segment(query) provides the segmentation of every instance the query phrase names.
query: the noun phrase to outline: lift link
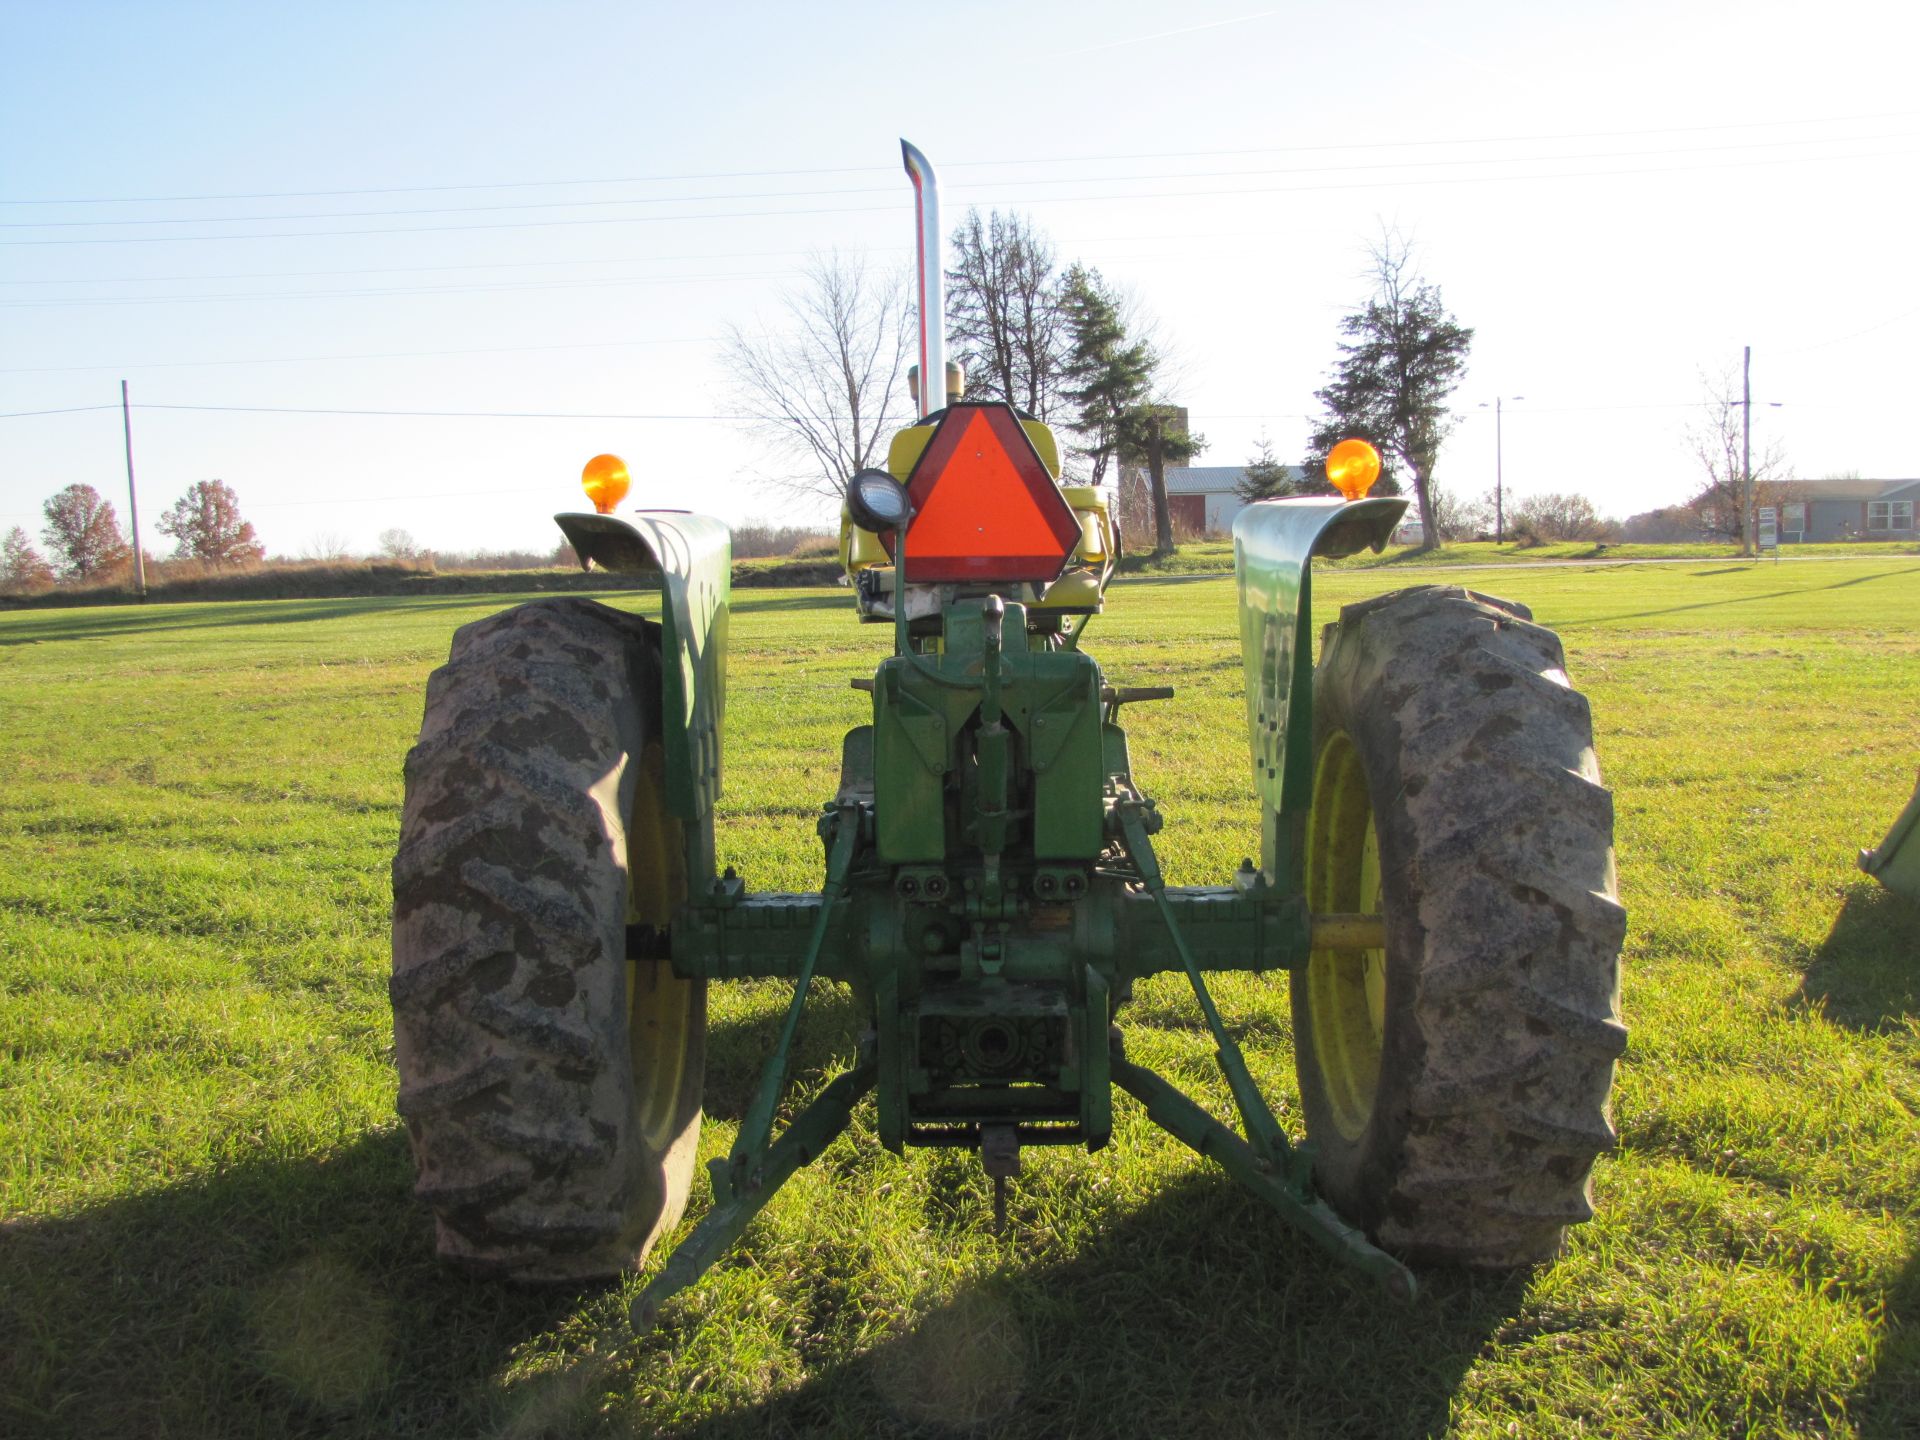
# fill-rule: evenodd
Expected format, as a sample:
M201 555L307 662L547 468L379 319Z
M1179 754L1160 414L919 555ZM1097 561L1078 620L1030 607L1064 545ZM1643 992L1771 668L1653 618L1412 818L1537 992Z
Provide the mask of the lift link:
M1143 816L1145 802L1127 801L1117 807L1124 844L1139 876L1159 908L1217 1046L1216 1055L1233 1094L1247 1138L1236 1135L1156 1073L1126 1061L1117 1034L1112 1044L1112 1080L1144 1105L1151 1120L1201 1154L1217 1161L1233 1178L1269 1204L1331 1256L1372 1276L1395 1298L1411 1302L1418 1288L1410 1270L1345 1222L1313 1193L1311 1150L1292 1146L1255 1084L1206 987L1166 897L1164 880L1151 846Z
M778 1042L764 1063L758 1087L740 1128L728 1159L709 1163L716 1206L757 1190L772 1191L781 1181L768 1182L765 1168L774 1117L786 1079L793 1043L835 905L844 897L861 830L859 806L844 803L835 808L822 824L830 833L827 872L821 902Z
M1127 1061L1117 1037L1112 1044L1111 1070L1113 1081L1142 1104L1153 1122L1203 1156L1215 1160L1234 1179L1272 1207L1328 1255L1373 1277L1394 1298L1409 1303L1417 1297L1417 1282L1408 1267L1374 1245L1323 1202L1280 1181L1257 1151L1155 1072Z
M1251 1078L1238 1045L1228 1033L1167 899L1164 879L1149 839L1143 816L1147 802L1127 800L1116 807L1128 856L1157 906L1201 1008L1216 1047L1216 1056L1231 1090L1249 1141L1270 1173L1278 1169L1297 1184L1305 1184L1310 1173L1310 1162L1295 1156L1283 1130Z
M869 1049L854 1068L839 1074L775 1141L757 1156L754 1185L723 1198L716 1192L715 1204L670 1255L666 1264L629 1308L630 1323L639 1334L651 1329L664 1302L699 1279L744 1232L750 1222L792 1174L824 1151L848 1126L855 1106L874 1086L878 1068Z

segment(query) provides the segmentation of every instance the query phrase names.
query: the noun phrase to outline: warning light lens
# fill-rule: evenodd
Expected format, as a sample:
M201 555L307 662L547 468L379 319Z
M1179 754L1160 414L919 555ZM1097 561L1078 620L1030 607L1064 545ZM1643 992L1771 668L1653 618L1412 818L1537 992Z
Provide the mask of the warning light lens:
M1333 445L1326 462L1327 477L1349 502L1359 500L1367 494L1377 480L1381 469L1381 459L1376 449L1364 439L1350 438Z
M587 463L582 472L582 488L598 514L611 514L628 492L630 485L630 475L624 462L619 456L601 453Z

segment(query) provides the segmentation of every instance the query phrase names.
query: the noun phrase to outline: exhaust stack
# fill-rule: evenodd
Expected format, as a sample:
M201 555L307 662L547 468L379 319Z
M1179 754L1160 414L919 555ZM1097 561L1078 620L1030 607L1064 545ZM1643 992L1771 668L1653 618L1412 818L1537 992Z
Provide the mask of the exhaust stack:
M943 382L947 374L944 335L944 273L941 255L941 230L937 177L930 162L918 148L902 138L901 145L905 168L914 186L916 198L916 250L919 323L918 370L920 378L917 399L921 417L946 404L945 383L926 384L926 377L940 377Z

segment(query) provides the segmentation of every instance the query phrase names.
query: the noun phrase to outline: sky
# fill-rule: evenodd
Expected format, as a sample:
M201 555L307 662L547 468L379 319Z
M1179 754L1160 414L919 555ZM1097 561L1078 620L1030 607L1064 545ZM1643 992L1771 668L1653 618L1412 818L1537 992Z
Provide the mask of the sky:
M629 461L635 505L704 509L731 521L809 519L756 480L778 467L734 419L716 345L729 326L764 332L811 254L837 249L906 264L914 219L897 140L910 137L938 167L949 223L970 207L1013 209L1135 298L1169 350L1168 393L1210 443L1200 463L1243 464L1265 436L1283 460L1300 455L1342 317L1367 295L1367 244L1392 225L1475 342L1438 483L1472 497L1495 479L1493 400L1504 396L1500 459L1509 496L1573 489L1616 516L1682 500L1702 479L1686 440L1709 378L1734 373L1751 345L1756 451L1777 444L1797 475L1920 476L1912 331L1920 322L1920 104L1911 85L1920 9L1908 2L1261 4L1256 0L892 4L110 4L0 0L0 528L41 529L43 500L70 482L91 483L127 515L119 382L128 382L143 540L166 554L153 520L198 479L224 479L272 552L369 551L389 527L439 549L548 548L587 458L609 450Z

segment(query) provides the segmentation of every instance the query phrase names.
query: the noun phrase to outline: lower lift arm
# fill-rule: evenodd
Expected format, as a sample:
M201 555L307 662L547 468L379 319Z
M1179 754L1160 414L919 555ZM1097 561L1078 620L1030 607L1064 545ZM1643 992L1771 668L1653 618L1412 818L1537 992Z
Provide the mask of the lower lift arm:
M1123 840L1130 860L1159 909L1214 1040L1217 1054L1247 1135L1238 1136L1154 1072L1126 1061L1117 1037L1114 1042L1112 1080L1145 1106L1150 1119L1199 1153L1209 1157L1332 1256L1374 1277L1396 1298L1411 1301L1418 1288L1409 1268L1377 1247L1313 1195L1311 1153L1291 1145L1254 1083L1237 1044L1227 1030L1184 937L1148 837L1144 803L1126 801L1119 809Z

